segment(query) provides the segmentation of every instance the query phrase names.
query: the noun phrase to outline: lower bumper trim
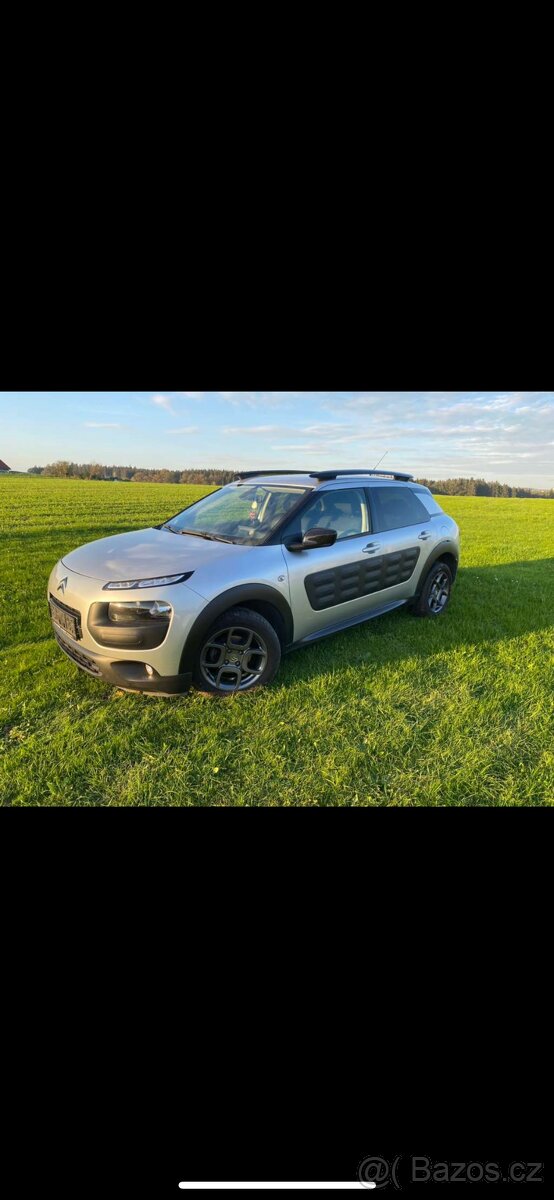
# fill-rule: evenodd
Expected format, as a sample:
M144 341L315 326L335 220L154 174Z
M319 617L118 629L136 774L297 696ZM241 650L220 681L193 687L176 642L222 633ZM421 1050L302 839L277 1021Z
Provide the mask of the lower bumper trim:
M54 626L54 633L57 644L71 660L77 666L88 674L97 678L101 678L101 671L99 667L92 657L83 652L71 643L67 642L58 632L57 628Z
M103 656L96 656L78 647L60 635L57 629L53 630L59 647L77 667L92 677L103 680L115 687L128 690L167 695L179 694L188 690L192 682L192 672L172 676L162 676L152 668L153 673L146 672L146 664L134 661L121 661L111 662Z

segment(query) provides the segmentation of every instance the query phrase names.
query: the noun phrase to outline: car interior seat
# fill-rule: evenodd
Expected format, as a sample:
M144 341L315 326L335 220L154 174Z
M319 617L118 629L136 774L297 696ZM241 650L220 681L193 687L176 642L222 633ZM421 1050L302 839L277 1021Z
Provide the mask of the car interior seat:
M344 500L335 500L325 507L325 511L319 523L322 528L335 529L339 537L348 534L362 533L362 514L360 505L346 499Z

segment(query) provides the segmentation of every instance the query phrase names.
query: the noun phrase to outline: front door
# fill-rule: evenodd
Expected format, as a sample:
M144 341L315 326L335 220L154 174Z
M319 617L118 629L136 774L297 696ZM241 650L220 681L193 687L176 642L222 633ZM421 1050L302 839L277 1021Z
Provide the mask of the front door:
M374 597L363 592L362 577L369 558L366 548L371 538L371 519L367 495L363 488L318 492L303 511L291 523L283 533L283 550L288 572L294 623L294 640L298 642L331 626L369 613L374 604ZM300 541L307 530L316 526L337 530L337 540L333 546L299 552L287 550L287 541Z

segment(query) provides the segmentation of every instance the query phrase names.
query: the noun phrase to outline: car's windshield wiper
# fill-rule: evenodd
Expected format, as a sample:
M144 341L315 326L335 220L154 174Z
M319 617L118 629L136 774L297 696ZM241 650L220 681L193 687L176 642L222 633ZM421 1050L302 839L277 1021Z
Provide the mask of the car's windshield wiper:
M233 539L224 537L220 535L207 533L207 532L185 529L178 532L184 535L186 534L199 537L205 540L210 540L223 542L232 544L236 544Z

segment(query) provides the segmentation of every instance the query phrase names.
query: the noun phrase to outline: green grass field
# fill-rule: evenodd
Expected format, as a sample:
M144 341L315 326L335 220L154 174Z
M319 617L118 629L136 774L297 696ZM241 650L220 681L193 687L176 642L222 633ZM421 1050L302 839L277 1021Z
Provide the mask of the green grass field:
M210 489L175 485L117 484L0 476L0 792L4 805L281 806L539 805L554 804L554 501L443 498L442 505L458 522L462 533L462 563L450 608L437 622L418 620L403 609L285 657L275 684L260 692L219 701L192 692L171 700L120 693L78 672L57 648L50 630L45 591L50 568L65 552L96 538L160 522Z

